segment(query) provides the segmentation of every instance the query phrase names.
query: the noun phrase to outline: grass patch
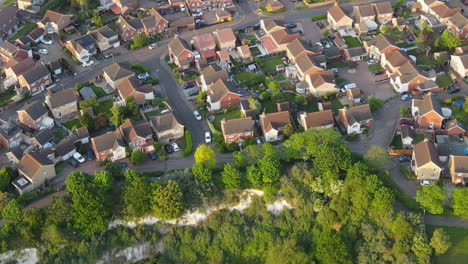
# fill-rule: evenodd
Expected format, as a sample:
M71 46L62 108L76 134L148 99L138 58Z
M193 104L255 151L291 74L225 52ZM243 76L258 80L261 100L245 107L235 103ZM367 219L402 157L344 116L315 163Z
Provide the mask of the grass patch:
M263 76L257 76L256 74L247 72L240 72L235 75L235 80L241 85L245 85L251 87L256 87L265 81L266 77L267 76L261 75Z
M33 29L36 25L35 23L28 23L26 24L12 36L11 36L10 40L15 40L21 37Z
M71 120L63 124L64 126L68 128L68 129L73 131L76 128L78 128L82 126L79 119L73 119L75 120Z
M3 4L3 6L9 6L16 2L16 0L6 0Z
M433 65L433 59L431 57L425 56L417 56L416 59L416 64L419 65Z
M323 14L323 15L312 16L311 19L313 21L318 20L322 20L327 19L327 14ZM310 3L314 3L318 1L314 0L316 1L312 0L307 0L306 2Z
M183 156L185 157L190 155L193 151L193 147L192 136L189 130L186 130L185 132L185 136L186 146L183 150Z
M402 175L404 175L407 180L416 180L416 175L410 170L409 170L407 166L399 166L399 170Z
M347 44L351 47L358 47L362 46L362 45L359 39L355 37L349 36L345 36L344 39Z
M468 258L468 229L459 227L435 226L431 225L427 225L427 233L429 237L432 237L432 234L436 228L441 228L449 235L452 246L444 255L438 256L434 256L432 259L434 264L447 264L464 263Z
M319 111L317 102L310 102L305 105L301 105L300 104L299 109L302 111L309 112L307 113L317 112Z
M299 6L293 9L296 10L306 9L309 7L306 5L301 5L303 6Z
M455 119L456 119L462 123L462 124L467 125L468 125L468 113L464 112L463 108L460 108L455 105L454 105L451 107L452 111L452 118Z
M131 64L130 67L132 69L138 74L145 73L143 72L148 72L149 74L150 70L147 66L139 64Z
M251 47L249 48L251 52L251 55L255 57L256 56L260 55L261 53L258 47L254 46L255 47Z
M10 94L4 95L3 94L0 98L0 107L2 107L9 103L12 100L10 99L16 95L13 93Z
M96 114L102 113L108 118L112 116L111 109L113 106L113 101L111 100L106 100L108 101L101 102L98 104L95 110L96 110Z
M339 85L344 82L349 81L345 78L341 77L337 77L335 80L336 84Z
M276 71L276 66L279 65L284 65L282 60L281 57L273 57L275 58L270 58L260 62L260 66L261 66L263 72L266 73Z
M216 116L212 123L215 129L219 131L221 131L221 121L224 117L227 120L241 117L241 114L240 109L238 109L222 114L216 115Z
M335 116L336 115L338 114L338 110L343 108L343 106L341 102L340 102L338 98L337 100L336 98L330 101L332 105L332 109Z
M271 79L278 82L285 81L286 79L286 78L283 74L280 74L276 75Z
M195 80L199 75L200 77L200 73L196 71L186 71L188 72L184 72L182 79L184 81L191 81Z
M59 140L63 140L61 139L65 138L65 134L64 133L60 128L56 127L53 130L52 128L52 132L55 138Z
M413 143L414 144L416 144L423 141L425 137L423 134L417 134L414 136Z
M447 87L451 85L452 84L452 80L450 76L448 74L444 74L444 75L439 76L436 78L436 82L439 87Z
M368 68L369 72L372 72L377 70L381 70L383 69L380 64L372 64L374 65L369 65Z
M391 146L395 147L395 149L400 150L404 149L403 148L402 142L401 135L395 135L391 143Z
M99 87L94 84L91 84L90 86L96 95L98 99L99 98L103 97L107 95L105 91L104 92L103 88Z
M344 68L348 67L348 64L345 62L343 61L340 61L336 62L328 63L327 68L331 69L332 68Z
M384 173L386 174L379 174L380 179L383 181L385 186L394 190L395 196L397 199L399 201L408 209L412 211L419 212L423 212L423 210L418 202L414 199L401 190L399 186L389 177L388 172Z
M263 110L266 113L271 113L276 112L276 110L277 108L275 103L270 100L265 100L261 102Z
M159 108L159 109L148 112L145 113L146 118L147 117L159 115L163 110L164 110L166 109Z

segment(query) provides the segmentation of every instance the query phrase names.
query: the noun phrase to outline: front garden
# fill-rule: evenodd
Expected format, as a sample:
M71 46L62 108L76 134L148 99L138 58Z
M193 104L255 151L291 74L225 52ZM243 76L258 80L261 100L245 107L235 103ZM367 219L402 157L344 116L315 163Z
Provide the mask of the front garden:
M344 40L348 45L350 47L358 47L362 46L362 45L359 39L355 37L350 36L346 36L345 35Z

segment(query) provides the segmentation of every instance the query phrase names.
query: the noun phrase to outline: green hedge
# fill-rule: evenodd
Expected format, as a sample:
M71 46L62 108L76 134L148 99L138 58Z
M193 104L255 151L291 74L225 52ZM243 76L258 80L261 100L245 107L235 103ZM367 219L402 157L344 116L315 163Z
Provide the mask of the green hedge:
M327 19L327 14L323 14L323 15L312 16L311 19L312 20L322 20Z
M185 133L186 147L183 151L183 155L184 157L188 156L192 153L193 149L192 135L191 134L189 130L186 130Z
M130 66L132 70L138 71L142 73L144 72L148 72L149 74L150 70L148 67L147 67L143 65L139 64L131 64Z

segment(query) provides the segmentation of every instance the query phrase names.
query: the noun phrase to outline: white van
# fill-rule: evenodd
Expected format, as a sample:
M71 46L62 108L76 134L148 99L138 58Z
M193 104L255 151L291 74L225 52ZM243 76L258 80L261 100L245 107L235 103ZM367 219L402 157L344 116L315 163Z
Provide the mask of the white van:
M356 88L357 87L356 83L351 83L346 85L345 84L344 88L349 89Z

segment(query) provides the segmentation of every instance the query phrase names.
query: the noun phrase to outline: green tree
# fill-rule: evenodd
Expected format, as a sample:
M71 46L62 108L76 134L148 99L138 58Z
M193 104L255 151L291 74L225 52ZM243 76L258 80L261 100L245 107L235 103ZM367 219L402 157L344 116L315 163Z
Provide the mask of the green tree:
M380 33L384 35L388 35L390 33L390 29L384 24L382 24L379 28Z
M13 170L9 167L2 167L4 168L0 169L0 191L2 192L7 190L7 189L10 185L13 178Z
M232 165L228 163L226 165L225 163L222 173L222 180L226 189L229 190L233 190L239 188L241 183L241 174L239 170Z
M364 157L364 158L368 163L369 165L375 169L380 170L384 170L388 169L391 163L391 159L390 155L386 149L378 145L372 145L367 152Z
M3 209L2 212L2 216L5 221L13 223L17 223L21 222L23 218L23 214L22 207L17 200L13 199L14 200L9 201Z
M442 228L438 228L434 230L431 240L430 244L434 250L434 251L437 255L441 255L445 253L452 246L449 235L445 233L445 232Z
M153 147L155 152L159 152L162 148L163 147L163 143L159 141L155 141L157 142L154 142Z
M139 116L139 109L137 104L136 101L135 97L131 96L130 96L125 99L125 102L124 113L125 118L129 118L133 119Z
M273 94L278 92L279 84L278 82L274 81L269 81L267 84L267 88L270 89Z
M468 217L468 198L467 200L468 194L468 188L455 188L452 193L451 200L451 206L454 215L464 217Z
M260 113L260 112L262 108L262 106L260 102L256 99L252 97L248 98L249 107L254 110L258 113Z
M102 18L97 10L96 10L93 15L92 20L91 18L92 23L93 23L98 27L102 27L104 24L103 20L102 19Z
M111 190L113 185L114 179L112 173L106 170L102 170L100 171L96 171L94 175L95 176L94 181L100 186L101 186L107 191Z
M258 167L254 165L247 167L246 173L246 177L247 179L250 183L252 187L258 187L262 186L262 174Z
M210 182L212 174L211 167L209 167L203 163L195 163L192 167L192 172L196 179L197 179L202 182Z
M272 159L268 157L264 157L259 161L258 166L260 173L261 171L262 179L263 183L273 183L277 181L279 179L280 175L279 162L276 160Z
M95 97L91 97L84 100L80 101L80 104L79 102L80 109L85 109L91 107L94 109L98 106L97 99Z
M427 238L424 233L418 232L413 236L413 238L411 248L411 249L416 256L418 260L418 263L430 263L430 257L432 253L432 249L427 240Z
M45 227L42 233L41 239L42 239L48 250L48 253L52 255L57 255L60 251L61 247L67 244L68 240L61 230L56 225L50 224Z
M442 187L438 185L434 184L427 186L420 186L416 194L416 201L422 205L429 213L434 214L439 214L443 213L444 207L443 200L445 199L446 195Z
M325 264L352 264L351 258L352 259L345 244L339 234L340 233L329 232L322 232L317 239L315 252L316 256L320 263Z
M436 41L435 44L438 48L452 49L461 45L461 41L459 37L458 36L451 33L450 32L450 31L446 29L440 36Z
M89 113L85 112L80 118L80 124L84 127L85 127L91 132L93 132L95 129L95 122L93 118Z
M178 217L182 215L184 209L183 200L183 196L179 186L175 181L168 180L165 186L157 185L153 193L153 201L152 206L154 214L162 219L173 219Z
M147 45L149 41L149 37L145 34L143 33L139 33L133 37L133 43L131 44L131 48L134 49L140 48L145 46Z
M381 99L371 96L369 98L369 106L371 110L372 113L376 112L381 109L384 105L385 102Z
M198 146L196 150L194 156L196 164L197 163L202 163L211 168L215 166L215 162L216 162L215 158L215 154L211 147L205 144L201 144L203 145Z
M70 199L67 197L55 197L51 205L47 207L46 212L46 224L52 224L57 226L61 228L65 228L67 226L72 222L71 203Z
M406 117L408 115L409 111L409 109L407 107L403 106L400 108L400 113L402 117Z
M122 107L118 107L115 103L111 109L112 116L111 116L109 121L115 126L117 127L121 125L123 121L124 115Z
M10 200L10 198L7 192L0 192L0 214L1 216L1 212L6 205L7 205Z
M284 128L283 132L285 136L289 138L290 136L294 134L294 126L293 128L292 124L287 124Z
M113 162L108 162L106 165L105 170L111 173L111 174L114 179L119 177L122 169L119 165Z
M197 95L197 103L204 103L205 101L205 99L207 96L206 92L202 91Z
M132 164L135 165L139 165L143 163L144 159L144 154L141 150L137 149L131 153L131 157L130 159Z
M123 197L124 207L123 211L125 215L132 217L142 217L148 214L151 210L151 194L152 188L149 181L138 172L131 169L127 169L124 174L126 180L124 185L123 192Z

